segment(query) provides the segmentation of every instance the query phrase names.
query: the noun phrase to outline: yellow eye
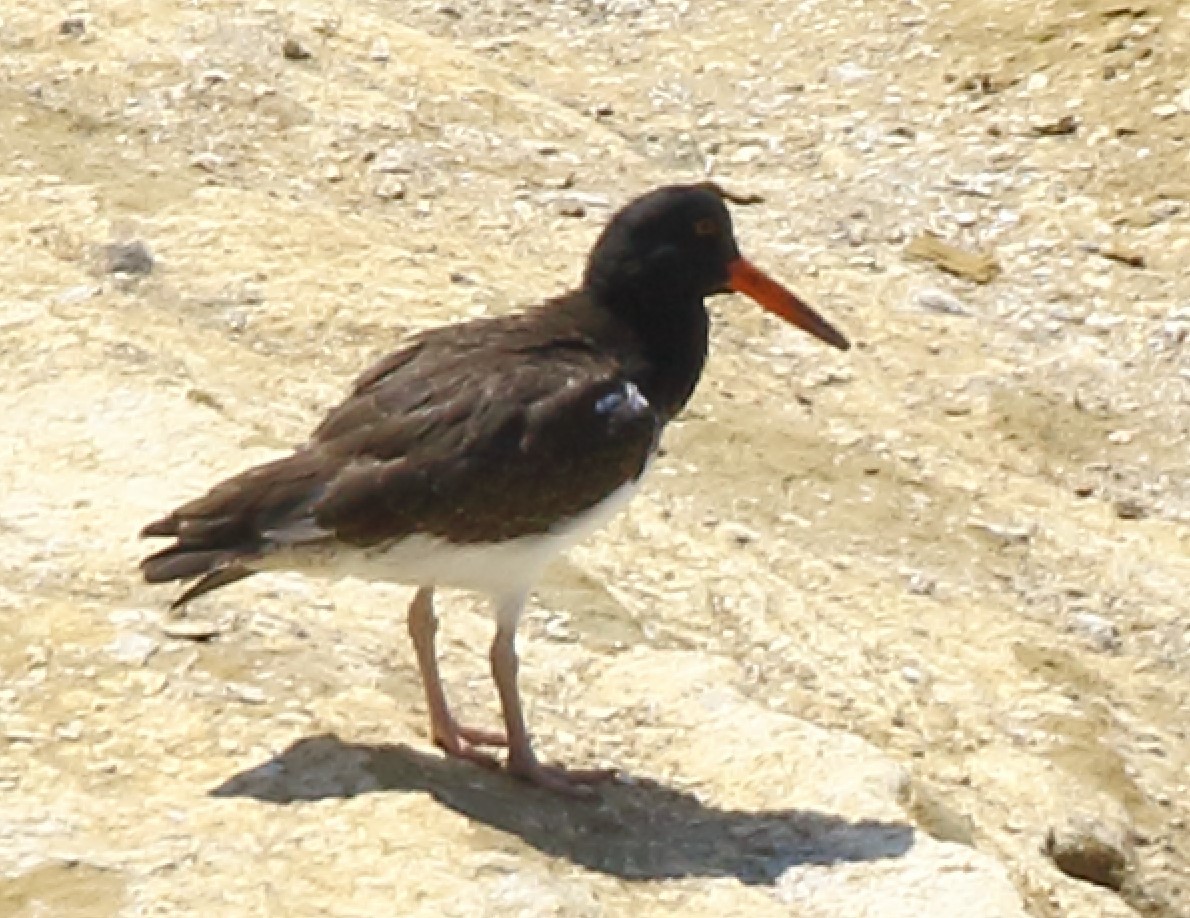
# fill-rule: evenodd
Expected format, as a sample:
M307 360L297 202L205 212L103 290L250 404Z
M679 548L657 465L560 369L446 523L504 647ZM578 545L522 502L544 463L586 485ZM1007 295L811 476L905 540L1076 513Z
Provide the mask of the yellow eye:
M718 233L718 226L714 220L710 218L704 218L697 220L694 224L694 230L696 235L704 237L713 236Z

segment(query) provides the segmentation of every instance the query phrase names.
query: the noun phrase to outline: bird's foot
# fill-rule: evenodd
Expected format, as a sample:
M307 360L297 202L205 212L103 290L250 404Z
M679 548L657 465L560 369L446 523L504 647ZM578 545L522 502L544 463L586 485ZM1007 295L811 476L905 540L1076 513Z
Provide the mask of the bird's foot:
M573 797L590 797L596 793L594 786L612 779L617 774L616 769L568 769L563 767L543 764L532 755L526 756L510 755L507 765L509 773L522 780L550 791Z
M508 746L507 736L502 732L469 727L452 722L444 725L436 724L432 726L433 742L449 756L470 761L490 769L498 769L500 765L498 758L478 748L484 746Z

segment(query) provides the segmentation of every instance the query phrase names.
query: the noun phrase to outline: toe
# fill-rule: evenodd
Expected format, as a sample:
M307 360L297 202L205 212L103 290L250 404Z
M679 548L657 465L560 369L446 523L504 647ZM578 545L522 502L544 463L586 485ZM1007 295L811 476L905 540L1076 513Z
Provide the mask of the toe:
M559 794L576 797L589 797L595 795L596 791L594 785L610 780L616 773L615 769L570 770L556 766L545 765L535 760L528 761L510 761L508 767L509 772L516 777L527 782Z
M488 769L496 770L501 767L498 759L494 756L477 748L461 736L457 735L452 738L435 737L434 742L447 756L468 761Z
M508 745L508 740L506 734L500 731L488 730L458 725L457 732L460 738L473 745L504 747Z

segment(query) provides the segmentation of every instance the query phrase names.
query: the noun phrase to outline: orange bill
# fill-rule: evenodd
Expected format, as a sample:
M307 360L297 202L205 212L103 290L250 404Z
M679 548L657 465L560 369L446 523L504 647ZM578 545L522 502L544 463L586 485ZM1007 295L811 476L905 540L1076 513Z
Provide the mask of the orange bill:
M850 349L850 342L820 314L789 290L742 257L738 257L729 264L729 289L747 296L767 310L834 347L844 350Z

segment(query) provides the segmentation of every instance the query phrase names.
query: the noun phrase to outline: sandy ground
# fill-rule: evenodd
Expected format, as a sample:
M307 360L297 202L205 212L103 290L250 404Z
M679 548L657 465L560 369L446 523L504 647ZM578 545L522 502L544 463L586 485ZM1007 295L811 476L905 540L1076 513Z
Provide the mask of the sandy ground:
M1175 2L551 2L97 2L69 7L36 0L0 12L0 604L0 915L787 914L1190 915L1190 630L1190 79L1190 9ZM525 692L542 751L557 759L620 764L631 779L585 810L440 760L425 744L424 708L403 626L404 589L262 577L216 594L180 625L164 615L170 593L137 582L138 526L219 478L299 440L360 368L418 327L520 307L571 285L608 210L646 187L711 174L766 201L736 212L746 253L817 303L858 345L834 354L734 298L716 301L712 363L632 509L543 582L524 627ZM1041 851L1046 833L1080 812L1124 829L1137 861L1119 893L1067 877ZM475 720L495 716L484 651L491 620L473 596L447 598L443 665L457 704ZM925 231L999 265L989 284L971 283L910 254ZM141 239L156 259L149 275L113 271L109 244Z

